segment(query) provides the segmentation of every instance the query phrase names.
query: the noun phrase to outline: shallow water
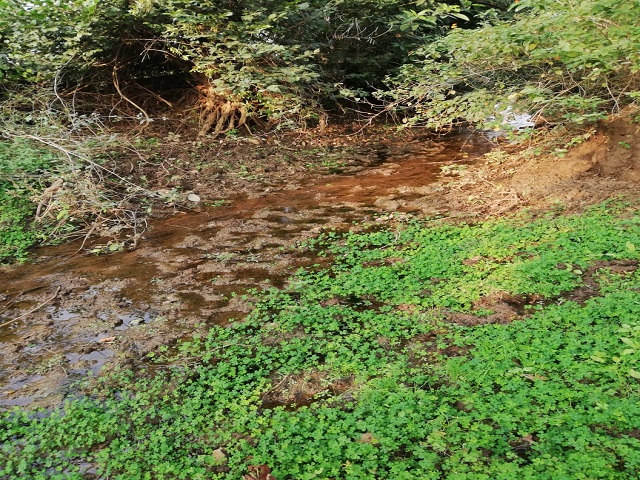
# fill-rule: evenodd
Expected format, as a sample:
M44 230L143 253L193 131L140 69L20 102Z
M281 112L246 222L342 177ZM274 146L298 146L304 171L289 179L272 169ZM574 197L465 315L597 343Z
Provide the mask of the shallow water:
M491 147L481 136L460 136L443 139L390 146L388 157L358 173L329 175L287 190L263 192L231 199L229 205L176 215L154 223L136 250L101 256L78 254L78 243L37 250L36 263L0 269L0 324L11 322L0 328L0 405L50 405L75 392L74 382L115 363L134 365L150 352L156 352L213 324L224 325L245 315L251 306L239 296L250 290L283 286L288 275L300 267L320 262L310 254L289 247L328 228L346 229L390 213L413 213L419 215L430 209L427 186L437 178L443 165L470 163Z

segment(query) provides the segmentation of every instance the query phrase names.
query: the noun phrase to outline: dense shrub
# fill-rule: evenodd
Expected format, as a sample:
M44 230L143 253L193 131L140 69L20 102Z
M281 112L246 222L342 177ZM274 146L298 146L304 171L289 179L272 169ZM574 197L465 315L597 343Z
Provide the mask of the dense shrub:
M551 122L572 122L581 123L595 121L635 101L640 92L640 57L637 46L640 41L640 31L634 19L640 15L640 2L634 1L621 3L610 0L571 1L523 0L513 4L514 18L475 30L454 29L444 38L422 46L413 53L413 60L403 67L400 74L393 78L391 92L381 91L379 95L387 99L392 107L406 111L407 120L437 128L458 121L481 122L510 106L515 110L527 111Z
M63 97L65 89L77 91L78 85L96 92L117 94L136 113L141 113L148 120L142 100L137 100L130 87L141 86L163 96L176 82L167 82L168 78L178 78L205 87L204 96L214 103L232 102L233 108L256 120L295 121L307 109L336 104L336 100L361 98L402 65L411 50L443 34L453 22L468 23L473 15L489 8L469 2L438 2L431 0L354 0L349 2L320 0L303 1L259 0L193 2L185 0L127 2L123 0L58 2L54 0L21 1L11 0L0 5L0 74L6 84L48 81Z

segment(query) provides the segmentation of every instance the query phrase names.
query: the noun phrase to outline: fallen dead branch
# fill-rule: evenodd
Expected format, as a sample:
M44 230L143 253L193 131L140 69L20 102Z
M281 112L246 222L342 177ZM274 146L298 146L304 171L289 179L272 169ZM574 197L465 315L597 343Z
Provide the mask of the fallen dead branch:
M120 88L118 76L117 72L118 68L114 65L112 73L112 81L115 88L120 98L133 106L144 116L143 125L144 126L148 125L151 121L150 117L146 111L140 106L132 100L125 95Z
M48 223L48 234L51 239L65 240L79 238L83 239L81 250L92 235L121 239L125 231L131 232L126 241L132 248L136 247L140 237L147 228L145 215L139 211L144 199L165 200L160 193L147 189L125 178L112 169L97 163L76 148L65 145L68 140L25 134L15 134L7 132L8 137L26 139L43 144L62 153L71 166L82 165L87 166L82 170L75 168L75 173L55 179L47 189L31 198L37 205L35 216L35 223ZM75 224L72 229L66 224L74 220Z
M15 318L4 323L0 324L0 329L22 319L26 317L40 309L52 301L56 298L61 288L62 287L58 286L54 294L49 298L42 302L23 314Z
M30 293L34 291L42 289L47 287L47 285L40 285L20 292L15 295L10 299L2 306L1 311L5 311L11 304L15 303L18 298L27 293Z

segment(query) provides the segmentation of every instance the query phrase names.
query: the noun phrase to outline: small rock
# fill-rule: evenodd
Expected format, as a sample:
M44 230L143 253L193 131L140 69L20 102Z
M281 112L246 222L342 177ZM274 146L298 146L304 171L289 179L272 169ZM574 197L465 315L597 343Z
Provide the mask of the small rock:
M187 196L187 199L192 202L197 203L201 201L201 197L194 193L192 193Z
M216 463L220 465L222 465L227 463L227 457L225 453L222 448L218 448L212 452L212 456Z
M363 433L360 438L360 439L357 440L358 443L377 444L380 442L378 440L373 434L369 433Z

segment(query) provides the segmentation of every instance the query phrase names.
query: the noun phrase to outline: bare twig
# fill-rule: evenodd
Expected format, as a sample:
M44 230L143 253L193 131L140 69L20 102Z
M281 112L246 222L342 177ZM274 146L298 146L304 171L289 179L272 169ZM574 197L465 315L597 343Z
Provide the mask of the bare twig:
M7 135L14 138L27 138L42 143L58 150L64 154L71 163L74 157L86 162L97 169L105 172L116 177L122 182L139 191L143 192L152 197L159 197L158 194L142 187L126 179L110 169L93 161L85 156L72 151L57 143L51 140L33 135L27 134L19 135L6 132L4 133Z
M115 65L113 69L112 76L113 84L117 92L121 98L132 105L140 111L145 118L145 125L148 125L151 121L151 120L147 112L141 107L126 96L124 95L119 86L119 82L117 72L117 68Z
M0 324L0 329L10 324L20 320L35 312L52 301L56 298L61 288L62 287L58 286L55 293L51 297L37 305L25 313L15 318L4 323Z
M11 304L15 303L15 301L23 295L46 287L46 285L41 285L36 287L35 287L25 290L24 290L19 293L15 295L9 300L8 300L2 308L2 311L6 310Z
M141 89L147 92L152 96L158 100L164 103L170 107L173 108L173 104L159 95L153 92L152 91L136 82L136 86Z
M97 218L93 223L89 230L88 230L84 236L82 243L76 252L76 254L82 251L83 250L86 243L89 238L94 231L100 224Z

